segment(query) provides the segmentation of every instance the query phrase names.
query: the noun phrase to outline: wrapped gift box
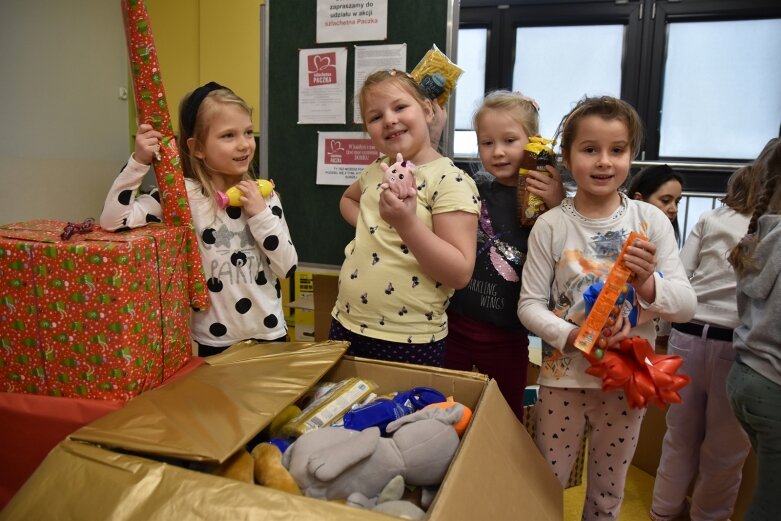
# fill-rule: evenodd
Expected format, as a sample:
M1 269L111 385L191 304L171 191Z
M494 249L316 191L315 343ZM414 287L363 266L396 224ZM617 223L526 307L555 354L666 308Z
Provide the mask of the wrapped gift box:
M58 221L29 221L0 227L0 376L3 381L2 391L95 399L127 400L145 390L155 387L190 359L192 352L189 331L189 311L185 269L185 227L153 225L121 233L111 233L99 229L64 240L59 237L66 224Z

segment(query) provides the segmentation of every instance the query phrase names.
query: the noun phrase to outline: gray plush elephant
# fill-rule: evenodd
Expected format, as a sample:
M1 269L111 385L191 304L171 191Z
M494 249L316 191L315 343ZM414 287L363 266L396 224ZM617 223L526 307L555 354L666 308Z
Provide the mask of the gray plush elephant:
M392 436L384 438L377 427L357 431L336 427L327 427L305 433L288 448L283 457L283 463L306 496L328 499L344 499L356 492L370 499L377 497L393 477L400 475L408 485L435 486L441 482L458 447L459 439L453 426L462 418L464 406L455 402L451 408L428 408L400 418L388 424L386 431Z

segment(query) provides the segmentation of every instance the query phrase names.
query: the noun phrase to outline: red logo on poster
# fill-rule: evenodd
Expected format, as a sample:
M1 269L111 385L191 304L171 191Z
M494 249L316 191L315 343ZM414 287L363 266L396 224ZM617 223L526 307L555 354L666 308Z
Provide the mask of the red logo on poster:
M335 164L356 165L367 165L374 161L379 156L379 152L369 139L354 139L345 138L341 139L325 139L325 152L326 150L325 164L331 165Z
M336 52L326 52L328 53L317 54L308 56L307 60L309 80L309 86L329 85L337 83L336 72Z

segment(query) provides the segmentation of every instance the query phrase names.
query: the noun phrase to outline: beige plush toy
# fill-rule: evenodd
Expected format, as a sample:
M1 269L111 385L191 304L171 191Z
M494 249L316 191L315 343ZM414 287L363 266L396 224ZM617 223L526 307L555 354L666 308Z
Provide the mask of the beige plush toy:
M215 472L216 475L244 482L250 483L254 483L253 475L254 473L253 469L254 463L253 458L246 449L241 449L222 464Z
M282 464L282 453L276 445L269 443L259 443L252 451L252 457L254 460L254 473L255 481L259 484L267 487L297 495L302 495L301 491L289 472Z

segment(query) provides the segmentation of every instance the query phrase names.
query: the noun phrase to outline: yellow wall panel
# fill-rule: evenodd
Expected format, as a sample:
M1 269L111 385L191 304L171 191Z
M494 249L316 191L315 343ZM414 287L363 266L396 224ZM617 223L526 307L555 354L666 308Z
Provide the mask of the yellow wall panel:
M200 78L199 37L200 27L199 0L146 0L160 65L162 78L175 132L178 132L178 106L181 99L186 93L199 85ZM132 133L135 134L135 123L131 120Z
M174 129L178 133L179 102L185 94L200 85L209 81L216 81L231 88L254 108L253 121L255 132L259 132L260 84L260 30L259 11L265 0L233 0L226 2L219 0L146 0ZM131 151L136 128L135 113L131 95L130 104Z
M215 81L230 87L253 107L253 120L255 132L259 132L260 89L259 85L260 63L260 23L259 16L261 0L232 0L228 2L221 0L200 0L200 82Z

